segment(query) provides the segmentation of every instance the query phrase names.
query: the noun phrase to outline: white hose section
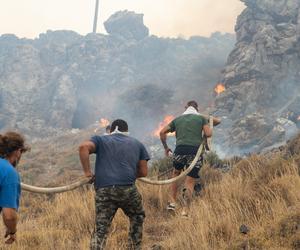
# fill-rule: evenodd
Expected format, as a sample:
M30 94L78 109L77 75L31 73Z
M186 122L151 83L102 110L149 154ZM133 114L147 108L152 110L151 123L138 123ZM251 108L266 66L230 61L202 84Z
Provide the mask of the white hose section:
M29 191L29 192L47 194L56 193L60 193L70 191L75 189L86 184L90 183L90 178L85 178L83 179L68 185L59 187L54 187L48 188L42 187L38 187L22 183L21 184L22 190Z
M144 183L154 185L166 185L171 184L178 181L183 178L189 173L190 173L201 156L202 155L203 147L203 142L199 147L199 148L196 155L194 159L188 168L180 174L180 175L170 179L166 180L152 180L148 178L139 178L138 180Z

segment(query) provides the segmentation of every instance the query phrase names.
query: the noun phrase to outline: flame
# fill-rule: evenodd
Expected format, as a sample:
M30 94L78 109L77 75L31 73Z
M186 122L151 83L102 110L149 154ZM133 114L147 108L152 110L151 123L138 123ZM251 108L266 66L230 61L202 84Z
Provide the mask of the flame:
M107 119L103 118L101 118L99 122L99 126L100 128L104 128L108 126L110 123L111 122Z
M297 119L299 122L300 120L300 114Z
M171 115L166 115L163 121L164 122L160 122L157 128L154 130L153 135L153 136L158 137L160 136L160 131L166 126L173 120L174 120L175 117ZM175 136L175 133L171 133L170 135L170 133L167 135L174 136Z
M218 84L217 84L214 90L217 94L218 95L225 91L226 89L224 84L220 83Z
M110 126L110 121L108 119L102 118L98 121L96 121L96 126L97 126L94 130L95 134L99 129L106 128L109 124Z

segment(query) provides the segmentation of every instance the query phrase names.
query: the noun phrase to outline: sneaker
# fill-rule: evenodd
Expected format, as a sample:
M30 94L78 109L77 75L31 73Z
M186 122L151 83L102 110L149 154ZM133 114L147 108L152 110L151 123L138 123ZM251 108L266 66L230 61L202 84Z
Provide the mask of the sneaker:
M188 218L189 216L187 212L183 211L182 210L181 217L184 218Z
M186 218L190 217L189 216L188 213L184 207L181 213L181 217Z
M165 208L169 211L175 211L175 205L176 207L175 203L168 203L167 208Z

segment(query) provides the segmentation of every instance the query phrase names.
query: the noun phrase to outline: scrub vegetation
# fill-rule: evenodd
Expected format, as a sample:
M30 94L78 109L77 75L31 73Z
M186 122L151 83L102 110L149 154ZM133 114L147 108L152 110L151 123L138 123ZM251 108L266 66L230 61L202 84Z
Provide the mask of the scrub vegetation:
M182 218L178 209L178 216L167 214L165 210L165 206L168 199L168 186L158 187L137 183L143 196L146 213L146 219L144 229L144 249L288 249L300 249L300 135L284 147L262 155L253 155L235 161L229 171L225 173L206 164L201 171L204 188L194 201L188 218ZM84 187L75 191L56 195L38 195L24 192L22 198L22 205L20 211L20 221L18 229L18 243L7 249L88 249L90 237L94 223L94 195L92 187ZM125 249L129 224L124 214L119 210L111 228L107 249ZM240 228L244 224L249 231L245 234L240 232ZM1 250L5 245L0 245Z

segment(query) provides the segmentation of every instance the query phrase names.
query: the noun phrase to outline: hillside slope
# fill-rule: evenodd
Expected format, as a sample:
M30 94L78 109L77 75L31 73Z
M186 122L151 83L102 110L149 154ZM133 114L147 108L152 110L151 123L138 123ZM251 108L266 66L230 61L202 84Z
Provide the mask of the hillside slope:
M284 147L261 155L254 155L237 161L229 172L223 173L206 165L201 171L202 180L204 188L192 204L191 213L188 219L178 216L172 217L166 213L165 206L167 199L167 188L150 186L139 183L139 187L142 192L147 216L144 231L144 249L248 249L284 249L299 250L300 244L300 135ZM93 225L94 210L93 203L93 192L91 188L83 188L77 191L51 196L35 195L24 192L20 212L20 222L18 236L18 244L11 249L87 249ZM124 249L127 238L128 223L123 213L119 212L112 226L107 249ZM246 234L240 233L240 227L243 223L251 230Z

